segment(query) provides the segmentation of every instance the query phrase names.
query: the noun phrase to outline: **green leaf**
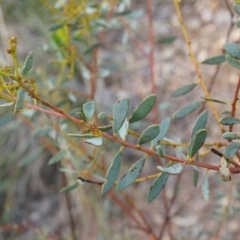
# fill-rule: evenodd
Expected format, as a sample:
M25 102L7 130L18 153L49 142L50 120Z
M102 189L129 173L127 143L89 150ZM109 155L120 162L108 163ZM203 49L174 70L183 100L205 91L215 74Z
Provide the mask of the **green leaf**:
M89 139L90 138L96 138L96 136L90 133L84 134L79 133L81 134L70 134L70 133L66 135L73 137L85 138Z
M148 194L148 200L149 204L151 202L160 194L164 187L168 179L169 175L169 174L165 172L162 172L161 175L158 176L155 180L150 188L150 190Z
M226 60L228 63L230 65L238 69L240 69L240 60L237 60L239 59L234 58L231 56L227 54L226 55Z
M5 102L7 103L0 104L0 108L3 108L11 106L15 103L13 102Z
M132 166L122 177L118 183L116 189L118 191L126 188L132 184L138 177L139 176L144 165L145 159L145 157L142 158L132 165Z
M192 83L190 84L189 84L178 89L174 91L171 95L171 97L177 97L182 96L192 91L198 84L196 83Z
M60 189L61 194L62 193L66 193L71 191L75 189L76 187L77 189L78 183L74 183L74 184L67 186L64 187Z
M232 125L239 124L240 123L240 119L239 118L229 117L225 117L221 119L220 118L220 123L223 125Z
M225 150L225 158L231 158L237 153L240 148L240 143L238 142L232 142L230 143L229 143Z
M174 42L177 38L176 36L166 36L159 38L157 41L157 43L162 44L170 44Z
M188 152L188 156L191 158L196 154L203 145L207 136L207 132L206 129L202 129L196 132L196 133L191 140L190 143Z
M161 172L165 172L171 175L172 173L172 175L176 175L180 173L181 173L181 172L183 168L182 164L178 163L176 164L174 164L167 167L157 166L157 167Z
M226 132L223 134L223 138L230 141L238 139L240 139L240 134L235 133L231 132Z
M113 111L113 132L116 133L117 133L122 126L127 116L129 109L129 99L125 98L122 99L117 101L114 106Z
M129 122L127 118L126 118L122 126L119 130L118 133L121 139L124 140L125 140L128 133L129 126Z
M117 177L119 173L121 164L122 156L122 149L120 149L115 156L113 161L112 163L108 169L106 176L107 181L103 184L101 193L104 194L108 192L112 187L117 178Z
M22 75L24 76L31 71L31 70L33 66L34 61L33 60L33 52L30 52L26 58L22 69Z
M146 117L150 112L153 108L154 105L156 101L156 95L154 94L155 95L151 95L142 100L142 102L137 106L133 112L131 118L130 116L129 122L132 123L140 120Z
M202 62L202 64L205 64L214 65L222 63L226 61L225 55L217 55L219 56L215 56L207 59Z
M102 137L93 137L95 138L90 138L83 141L87 143L88 143L95 146L101 146L103 142Z
M194 186L197 187L198 179L199 181L199 173L195 168L193 171L193 178Z
M108 119L108 115L104 112L100 112L98 115L98 119L101 121L107 121Z
M201 188L202 190L203 197L207 202L209 199L209 185L208 172L207 172L204 178Z
M56 163L60 161L61 159L62 161L62 159L66 154L66 150L60 150L59 152L55 154L49 159L48 164L49 165L55 164Z
M152 140L151 146L154 147L158 144L158 142L162 140L166 135L170 127L171 122L171 118L169 117L164 119L163 119L160 124L160 131L157 137L156 138Z
M240 45L235 43L227 43L223 45L223 47L228 54L232 57L238 59L240 59Z
M222 104L227 104L227 102L217 99L210 98L204 97L202 98L206 101L208 101Z
M191 138L193 138L198 131L202 129L205 129L207 121L208 116L208 112L206 111L205 111L201 113L196 120L194 124L193 130L192 131Z
M155 124L157 125L152 125L148 127L143 131L138 140L137 144L139 145L149 142L155 138L159 134L160 130L160 129L159 125Z
M111 129L112 129L112 125L105 125L107 126L102 126L98 127L99 130L103 132L107 132L108 131Z
M237 13L240 14L240 5L236 3L233 5L233 6Z
M83 105L83 111L84 115L88 121L92 120L93 117L95 112L95 103L94 101L90 101L84 104Z
M201 106L203 102L202 100L198 100L198 101L191 102L191 103L183 107L176 111L173 115L173 119L178 119L186 116L195 111Z
M18 92L17 93L17 97L16 102L14 106L14 114L17 112L22 110L24 105L24 104L23 100L24 102L25 90L23 88L19 88Z

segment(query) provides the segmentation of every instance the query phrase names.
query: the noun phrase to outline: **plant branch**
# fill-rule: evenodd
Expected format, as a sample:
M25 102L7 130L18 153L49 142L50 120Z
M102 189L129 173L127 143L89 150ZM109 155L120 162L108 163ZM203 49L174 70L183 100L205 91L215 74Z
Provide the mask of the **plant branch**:
M180 8L180 2L177 0L173 0L176 11L178 18L183 35L188 48L188 54L195 68L196 73L198 78L198 82L204 93L204 95L206 98L210 98L210 93L209 93L204 81L202 74L200 70L199 64L196 58L192 48L192 44L186 28L184 24L183 19ZM223 126L219 124L220 117L214 104L210 101L208 103L217 122L222 132L224 131L224 130Z

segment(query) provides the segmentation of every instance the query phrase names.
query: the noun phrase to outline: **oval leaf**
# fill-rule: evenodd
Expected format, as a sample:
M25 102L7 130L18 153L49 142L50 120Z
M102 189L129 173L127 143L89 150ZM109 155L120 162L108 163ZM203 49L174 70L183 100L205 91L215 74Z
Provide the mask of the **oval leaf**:
M114 159L107 172L106 177L107 181L103 184L101 193L104 194L108 192L110 190L118 176L120 169L122 157L122 149L119 151L118 151L114 158Z
M226 61L225 55L217 55L219 56L215 56L207 59L202 62L202 64L216 65L222 63Z
M165 172L162 172L161 175L158 176L155 180L150 188L150 190L148 194L148 200L149 204L151 202L160 194L164 187L168 179L169 175L169 174Z
M186 94L192 91L198 84L196 83L192 83L190 84L189 84L178 89L174 91L171 95L171 97L178 97Z
M239 15L240 13L240 5L238 4L234 4L233 6L235 10ZM234 0L238 3L240 3L239 0Z
M95 138L90 138L83 141L90 144L91 144L95 146L101 146L103 142L102 137L93 137Z
M178 163L179 164L174 164L170 166L166 167L158 166L157 167L161 172L165 172L169 174L176 175L180 173L181 173L181 172L183 168L182 164Z
M158 135L155 139L152 140L152 142L151 146L154 147L158 144L158 142L162 140L166 135L170 127L171 122L171 118L169 117L164 119L163 119L160 124L160 131Z
M223 125L232 125L239 124L240 123L240 119L232 117L225 117L221 119L220 118L220 123Z
M208 171L204 179L201 187L203 196L203 197L207 202L209 199L209 184L208 175Z
M223 45L223 47L228 54L232 57L238 59L240 59L240 45L235 43L227 43Z
M207 132L206 129L202 129L198 131L197 131L193 138L191 140L189 148L188 157L192 158L199 150L202 146L204 143L207 136Z
M119 130L118 133L121 139L124 140L125 140L128 133L129 123L128 119L126 118L122 126Z
M125 98L122 99L117 101L114 106L113 113L113 129L114 133L117 133L122 126L127 116L129 108L129 99Z
M132 115L129 120L130 123L138 121L142 119L147 116L152 109L156 101L156 95L154 94L155 95L151 95L142 100L142 101L135 109L132 114Z
M194 126L192 132L191 138L193 138L195 136L196 132L197 132L202 129L205 129L207 121L208 116L208 112L206 111L205 111L199 115L194 124Z
M225 158L231 158L237 153L240 148L240 143L238 142L232 142L230 143L229 143L225 150Z
M152 125L148 127L143 131L138 140L138 143L137 144L139 145L149 142L155 138L159 134L160 130L160 129L159 125Z
M89 101L91 102L88 102L84 104L83 105L83 111L84 115L89 122L91 119L92 119L95 112L95 102L93 101Z
M19 88L18 92L17 93L17 97L16 102L14 106L14 114L17 112L22 110L24 105L24 104L23 100L24 102L25 90L23 88Z
M22 69L22 75L24 76L28 73L29 73L33 66L33 52L30 52L26 58Z
M7 103L0 104L0 108L12 106L14 103L15 102L5 102Z
M232 57L233 56L231 56L227 54L226 55L226 60L228 64L238 69L240 69L240 60L237 59Z
M195 101L189 104L188 105L181 108L173 114L173 119L178 119L186 116L195 111L202 105L203 101L199 100L200 101Z
M138 177L139 176L144 165L145 159L145 157L143 157L134 164L132 166L123 176L120 180L118 184L117 183L116 191L124 189L131 185Z
M60 161L61 159L62 161L62 159L66 154L66 150L60 150L59 152L54 155L49 159L48 164L51 165L56 163Z
M223 134L223 138L230 141L238 139L240 139L240 134L235 133L231 132L226 132Z

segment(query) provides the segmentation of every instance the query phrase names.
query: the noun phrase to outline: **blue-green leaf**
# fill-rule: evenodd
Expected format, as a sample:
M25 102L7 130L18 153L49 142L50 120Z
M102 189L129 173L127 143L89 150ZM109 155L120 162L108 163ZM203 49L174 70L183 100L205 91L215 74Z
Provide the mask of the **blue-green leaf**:
M200 129L200 130L196 132L196 133L191 140L190 143L188 151L188 157L191 158L196 154L203 145L207 136L207 133L206 129Z
M19 88L18 92L17 93L17 97L14 107L14 114L17 112L22 110L24 105L24 101L25 91L23 88Z
M22 69L22 75L24 76L31 71L31 70L33 66L34 61L33 60L33 52L30 52L26 58Z
M158 135L155 139L152 140L151 146L154 147L158 144L158 142L162 140L166 135L170 127L171 123L171 118L169 117L164 119L163 119L160 124L160 131Z
M152 125L148 127L142 132L142 133L139 138L137 144L139 145L149 142L155 138L159 134L160 130L160 129L159 125Z
M63 159L63 158L66 154L66 150L60 150L59 152L55 154L49 159L48 164L51 165L56 163Z
M122 149L120 149L115 156L113 161L112 163L108 169L106 176L107 181L103 184L101 193L104 194L108 192L112 187L117 178L117 177L119 173L121 164L122 156Z
M117 133L122 126L127 116L129 109L129 99L125 98L122 99L117 101L114 106L113 111L113 132L116 133Z
M118 183L116 189L117 191L120 190L124 189L131 185L137 179L141 172L144 165L145 159L145 157L142 158L132 165L132 166L122 177Z
M66 193L71 191L78 187L78 183L74 183L74 184L66 186L60 189L61 194L62 193Z
M195 168L193 171L193 178L194 186L197 187L198 179L199 181L199 173Z
M95 102L93 101L89 101L91 102L88 102L84 104L83 105L83 111L84 115L88 121L92 120L93 117L95 112Z
M240 5L236 3L233 5L233 6L237 13L240 14Z
M129 123L128 119L126 118L122 126L119 130L118 133L121 139L124 140L125 140L128 133Z
M234 58L228 54L226 54L226 60L228 64L238 69L240 69L240 60L239 60L235 58Z
M173 119L178 119L186 116L195 111L201 106L203 102L202 100L198 100L198 101L191 102L191 103L183 107L176 111L173 115Z
M3 108L11 106L15 103L13 102L8 102L0 104L0 108Z
M176 164L174 164L167 167L157 166L157 167L161 172L165 172L171 175L176 175L180 173L181 173L181 172L183 168L182 164L178 163Z
M169 174L165 172L162 172L161 175L158 176L155 180L150 188L150 190L148 194L148 200L149 204L151 202L160 194L164 187L168 179L169 175Z
M225 158L231 158L237 153L240 148L240 143L238 142L232 142L230 143L229 143L225 150Z
M149 114L153 107L156 101L156 95L154 94L155 95L151 95L142 100L142 101L135 109L132 114L132 115L129 120L130 123L138 121L144 118Z
M239 124L240 123L240 119L239 118L231 117L225 117L221 119L220 118L220 123L223 125L232 125Z
M197 132L202 129L205 129L207 121L208 116L208 112L206 111L205 111L201 113L196 120L194 124L194 126L192 132L191 138L193 138L195 136L196 132Z
M240 139L240 134L235 133L231 132L226 132L223 134L223 138L230 141L238 139Z
M95 146L101 146L103 142L102 137L93 137L95 138L90 138L83 141L87 143L88 143Z
M240 45L235 43L227 43L223 45L223 47L228 54L232 57L238 59L240 59Z
M219 56L215 56L207 59L202 62L202 64L216 65L222 63L226 61L225 55L217 55Z
M182 96L192 91L198 84L196 83L192 83L190 84L189 84L178 89L174 91L171 95L171 97L177 97Z
M208 172L207 172L204 178L201 188L202 190L203 197L207 202L209 199L209 185Z

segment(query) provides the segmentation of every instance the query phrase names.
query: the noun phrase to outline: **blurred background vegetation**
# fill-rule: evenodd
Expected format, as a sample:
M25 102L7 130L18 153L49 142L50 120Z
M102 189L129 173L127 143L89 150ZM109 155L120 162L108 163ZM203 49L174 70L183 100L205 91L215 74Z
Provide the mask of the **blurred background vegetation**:
M61 131L79 131L75 126L69 125L67 121L57 119L37 112L29 111L13 116L10 109L0 109L0 239L107 239L177 239L236 239L240 232L237 219L239 214L240 182L236 176L231 183L222 183L221 179L213 173L211 177L211 197L208 203L202 199L200 187L194 187L192 181L192 172L189 168L182 174L171 178L166 189L155 202L148 204L145 197L152 182L137 184L125 191L101 197L99 186L93 184L75 185L77 175L94 178L105 172L116 150L116 145L108 142L100 149L85 146L84 142L72 140ZM171 92L180 86L196 80L195 72L187 55L187 47L182 37L172 1L136 1L127 0L91 1L9 0L0 2L0 62L1 66L13 64L6 52L9 37L15 35L18 39L18 56L22 63L30 51L34 51L34 71L30 74L36 78L39 93L48 101L74 115L78 115L82 105L86 100L94 98L98 104L98 111L105 111L110 114L112 105L118 98L126 96L131 98L131 107L134 108L140 100L152 92L156 92L158 97L157 117L149 117L143 126L154 120L158 121L171 114L182 104L202 94L195 92L178 101L174 101L169 97ZM191 37L193 47L199 62L211 56L221 54L222 44L229 40L239 41L240 34L230 26L235 16L228 1L205 0L201 1L183 0L182 5L182 13ZM226 101L230 101L237 77L237 73L224 64L217 72L217 80L212 89L213 96L224 96ZM186 141L196 115L192 115L185 121L174 123L168 138L179 142ZM153 5L152 21L154 33L154 76L152 76L149 55L151 44L149 37L149 2ZM216 74L216 67L205 66L202 70L204 77L209 84ZM49 166L49 162L58 150L66 150L62 161ZM138 158L138 153L125 151L126 168ZM156 164L149 161L144 174L151 174ZM214 127L210 125L210 138L220 137ZM76 187L73 191L60 192L65 186ZM213 155L209 161L218 161L218 157ZM200 182L204 174L200 174ZM220 110L226 110L221 105Z

